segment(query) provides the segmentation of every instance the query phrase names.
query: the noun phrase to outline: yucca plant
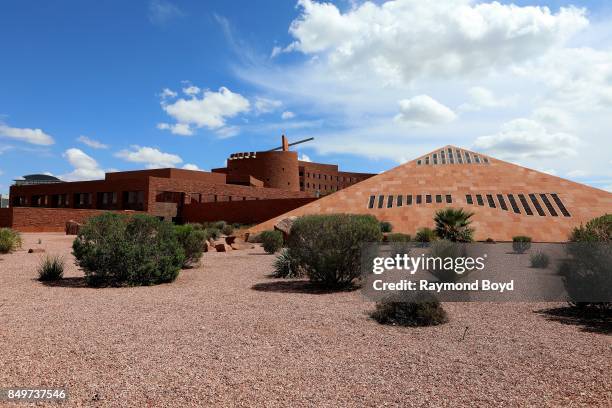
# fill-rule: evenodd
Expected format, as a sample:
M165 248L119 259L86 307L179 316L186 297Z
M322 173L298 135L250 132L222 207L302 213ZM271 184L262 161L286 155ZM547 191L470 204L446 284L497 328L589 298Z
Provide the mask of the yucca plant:
M64 258L60 256L56 255L47 255L43 260L38 269L38 279L41 281L57 281L63 277L64 269Z
M475 213L467 212L462 209L447 208L442 210L437 211L434 218L436 235L440 238L454 242L472 242L474 229L468 227L471 223L470 219Z

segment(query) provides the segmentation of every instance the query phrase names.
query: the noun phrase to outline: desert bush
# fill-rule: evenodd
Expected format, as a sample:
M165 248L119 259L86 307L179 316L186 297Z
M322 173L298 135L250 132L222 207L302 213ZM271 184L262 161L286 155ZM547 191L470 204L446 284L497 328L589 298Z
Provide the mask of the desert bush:
M232 235L234 231L234 227L232 225L228 224L226 224L221 230L222 234L228 236Z
M531 237L525 236L516 236L514 237L513 238L513 242L512 246L514 251L517 253L521 254L525 252L531 248L531 241L532 241Z
M183 263L183 267L189 267L197 263L202 256L204 248L205 242L208 238L207 230L199 229L190 224L186 224L184 225L176 225L174 228L177 239L183 250L185 255Z
M331 289L338 289L352 285L355 278L360 276L361 264L361 247L364 243L381 241L382 235L379 224L375 217L367 215L336 214L332 215L311 215L298 218L293 224L288 241L288 246L293 256L312 282L319 284Z
M540 251L538 251L530 256L531 267L534 268L540 268L544 269L548 267L550 261L548 255Z
M428 326L439 325L447 322L448 318L446 312L443 308L438 300L432 295L427 293L419 294L420 300L418 297L409 301L404 296L400 295L391 296L381 301L376 303L376 309L371 313L371 317L379 323L383 324L405 326Z
M207 227L204 229L207 239L217 240L221 235L223 233L218 228L212 227Z
M21 247L22 243L21 235L18 232L8 228L0 228L0 253L8 253L13 251Z
M567 246L567 259L562 262L559 269L559 274L563 277L564 285L569 296L571 305L587 313L594 309L608 314L612 313L612 302L607 301L612 298L612 275L609 270L612 263L612 215L607 214L589 221L586 225L575 228L570 235L570 242Z
M439 259L442 262L432 262L432 264L428 270L442 282L455 282L468 275L470 271L465 268L457 266L453 269L445 269L444 264L449 259L453 259L453 265L458 264L454 261L458 258L464 258L468 255L464 244L446 240L437 240L431 244L429 256L431 258Z
M386 236L386 241L389 242L409 242L411 241L411 237L409 234L397 233L391 233Z
M283 237L281 231L271 230L269 231L265 231L260 234L260 238L264 249L267 253L271 254L275 253L281 249L283 245Z
M64 269L64 258L60 256L56 255L47 255L42 261L37 270L38 274L38 281L55 281L59 280L63 277Z
M290 250L286 247L277 257L275 261L273 266L274 270L273 276L277 278L295 278L303 276L303 273L297 261L291 254Z
M470 218L475 214L470 212L466 212L462 209L446 208L436 212L434 219L435 225L435 231L438 238L455 242L472 242L474 229L468 227L471 223Z
M391 233L393 229L393 227L391 223L386 221L382 221L379 225L380 225L380 229L382 233Z
M87 283L92 286L119 285L150 285L173 281L178 275L185 257L172 224L147 215L137 215L127 216L110 213L106 213L91 218L82 227L73 243L73 252L77 263L84 271Z
M422 243L426 243L434 241L438 238L437 237L435 233L432 229L425 227L418 230L415 236L415 241Z

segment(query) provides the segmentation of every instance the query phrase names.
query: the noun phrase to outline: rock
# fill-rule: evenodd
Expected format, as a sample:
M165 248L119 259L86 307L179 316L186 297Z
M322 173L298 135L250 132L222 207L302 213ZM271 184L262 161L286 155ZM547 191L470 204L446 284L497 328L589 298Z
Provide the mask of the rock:
M229 245L231 245L236 241L237 237L235 236L226 236L225 238L225 242Z
M217 252L228 252L232 250L232 247L228 245L225 243L220 243L215 245L215 248Z
M82 224L79 223L73 220L71 220L66 222L65 229L66 235L77 235L79 231Z
M205 241L203 249L203 252L211 252L215 251L215 249L211 242L207 240L208 241Z
M45 249L41 248L30 248L29 250L28 248L28 253L44 253L45 251Z
M254 245L242 242L236 242L230 245L233 250L243 250L252 249L255 247Z
M287 218L283 219L276 224L274 225L274 229L282 232L283 236L283 238L286 242L290 234L291 228L293 224L297 218L296 216L292 216Z

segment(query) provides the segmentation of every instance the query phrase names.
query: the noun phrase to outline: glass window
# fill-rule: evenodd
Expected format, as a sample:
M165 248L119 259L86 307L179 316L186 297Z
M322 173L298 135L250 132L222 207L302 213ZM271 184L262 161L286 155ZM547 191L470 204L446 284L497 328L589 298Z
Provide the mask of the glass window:
M493 196L489 194L486 195L486 196L489 207L494 208L496 208L495 201L494 203Z
M570 217L571 216L558 195L554 193L551 194L551 196L557 205L562 214L566 217Z
M452 203L452 197L449 193L449 195L446 195L446 203L448 204Z
M383 195L379 195L378 200L378 208L383 208L384 198L384 196Z
M497 198L501 208L503 209L501 210L508 210L506 203L502 194L497 194Z
M466 200L467 204L473 205L471 204L473 204L473 200L471 195L466 195Z
M430 164L430 161L429 156L425 158L425 164L428 165Z
M482 195L476 195L478 205L480 206L484 206L483 198Z
M417 160L417 165L421 165L422 161L421 160Z
M375 197L373 194L371 197L370 195L368 206L369 210L370 209L374 208L375 201Z
M396 201L396 206L398 207L402 207L403 205L403 195L398 195Z
M432 196L428 194L427 196L426 194L426 203L431 203L432 201Z
M412 195L407 195L407 205L412 205Z
M476 163L480 163L480 159L478 155L474 155L474 160Z
M548 210L551 215L556 217L558 214L555 209L552 205L546 194L540 194L540 197L544 203Z
M471 159L469 154L466 150L466 152L464 152L465 156L465 160L467 164L471 164Z
M524 195L523 194L519 194L518 196L520 201L522 205L525 210L526 214L532 216L533 214L533 213Z
M535 194L529 194L529 197L533 204L539 216L544 216L546 215L544 211L536 197Z
M512 194L508 194L508 198L510 202L512 208L514 212L520 214L520 210L514 197Z
M436 195L436 203L442 203L442 196L440 195Z
M422 202L422 197L421 195L417 195L416 198L416 204L421 204Z
M387 201L387 208L392 208L393 204L393 197L394 197L393 195L389 195Z

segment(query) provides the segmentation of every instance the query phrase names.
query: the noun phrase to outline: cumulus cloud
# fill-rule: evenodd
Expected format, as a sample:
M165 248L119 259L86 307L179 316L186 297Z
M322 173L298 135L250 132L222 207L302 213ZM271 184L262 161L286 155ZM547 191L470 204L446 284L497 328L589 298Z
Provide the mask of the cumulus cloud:
M63 156L74 169L73 171L64 175L59 178L69 181L89 180L96 179L103 179L105 176L105 172L99 166L96 160L79 149L77 148L69 148L63 154Z
M11 127L3 123L0 123L0 136L9 138L37 145L51 145L55 143L53 138L49 135L44 132L40 129L23 128L19 128Z
M478 86L468 89L469 102L460 106L460 110L480 110L486 108L500 108L512 106L516 103L518 97L514 96L501 98L494 95L492 91L484 87Z
M395 120L419 126L426 126L451 122L457 118L457 115L449 108L427 95L419 95L409 99L404 99L399 101L400 113L396 115Z
M190 96L194 96L200 93L201 91L201 89L199 87L192 85L189 86L182 89L183 93Z
M125 149L116 153L115 156L129 162L138 163L143 163L148 168L158 168L175 167L183 161L178 155L162 152L156 148L143 146L133 145L130 150Z
M148 15L149 20L152 24L161 26L166 25L170 21L176 18L185 16L184 12L171 2L163 0L153 0L149 2Z
M305 154L302 154L299 158L300 161L308 162L312 162L311 158Z
M282 111L281 117L283 120L287 120L295 118L295 114L293 112L289 111L284 111L283 113Z
M254 104L256 114L263 114L272 112L276 110L282 106L282 102L280 100L276 100L262 97L256 97Z
M168 88L164 88L159 95L162 99L175 98L178 96L177 92L174 91Z
M98 141L83 135L80 135L76 140L92 148L97 149L107 149L109 146Z
M533 119L519 118L503 124L498 134L478 137L474 143L474 148L503 159L516 160L535 158L563 158L576 155L576 149L581 141L575 136L567 133L557 132L549 132L545 126Z
M190 163L186 163L186 164L182 166L182 168L187 170L202 171L202 169L201 169L195 164Z
M168 103L163 100L161 104L164 111L170 116L178 122L175 124L159 124L158 128L172 131L173 134L189 135L193 133L193 128L207 128L213 130L223 128L226 124L226 120L250 109L250 104L248 100L240 94L231 92L228 88L222 87L216 92L205 90L200 98L195 94L189 99L180 98L172 103Z

